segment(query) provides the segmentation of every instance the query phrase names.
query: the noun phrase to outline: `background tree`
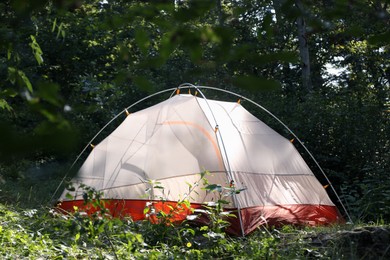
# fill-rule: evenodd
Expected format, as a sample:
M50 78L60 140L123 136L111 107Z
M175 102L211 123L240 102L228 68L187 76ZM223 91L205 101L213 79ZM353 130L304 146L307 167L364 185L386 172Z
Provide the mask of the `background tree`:
M128 1L115 0L105 1L35 1L7 0L0 4L0 48L0 145L1 175L16 176L13 172L25 172L24 168L43 161L58 161L70 158L114 115L149 92L177 86L184 82L206 85L238 91L258 101L285 121L302 139L328 173L356 218L373 219L381 215L389 219L390 184L386 175L389 169L389 38L389 7L386 1L360 1L325 0L313 5L307 0L241 1ZM289 138L270 118L257 114L264 120Z

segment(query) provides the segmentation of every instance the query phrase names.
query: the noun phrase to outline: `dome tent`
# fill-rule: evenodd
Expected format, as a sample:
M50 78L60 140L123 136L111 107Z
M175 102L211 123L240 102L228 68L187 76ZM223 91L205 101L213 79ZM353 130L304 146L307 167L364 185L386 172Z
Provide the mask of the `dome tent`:
M60 198L59 209L66 211L73 211L74 207L83 208L83 190L78 188L82 184L103 192L107 207L113 216L129 215L135 220L145 219L144 208L152 201L159 210L170 210L163 205L173 205L188 193L189 185L199 182L199 173L206 171L210 174L205 175L209 183L225 186L234 185L234 189L242 192L232 192L230 197L225 199L228 204L224 205L224 209L235 214L238 218L230 218L231 224L227 230L231 234L246 235L262 224L305 224L312 225L333 223L341 220L341 216L325 190L303 159L292 143L251 114L238 102L228 102L207 99L203 94L200 87L184 84L177 89L177 93L161 103L128 115L119 126L93 149L72 181L77 189L73 191L65 190ZM206 202L218 200L217 194L205 191L201 185L193 188L190 198L191 208L201 208ZM179 94L181 88L195 89L201 95ZM183 220L190 211L179 214L175 220ZM145 198L146 189L150 191L151 196ZM150 180L159 183L159 187L154 186ZM66 195L70 193L72 198Z

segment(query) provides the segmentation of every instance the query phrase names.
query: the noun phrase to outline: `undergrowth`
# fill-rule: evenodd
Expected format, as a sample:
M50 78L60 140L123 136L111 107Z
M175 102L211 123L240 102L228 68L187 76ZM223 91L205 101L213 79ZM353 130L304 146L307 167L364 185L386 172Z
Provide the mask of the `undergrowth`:
M129 219L95 218L86 218L77 214L70 216L60 215L47 208L25 210L8 205L0 204L0 258L5 259L357 259L361 258L354 243L344 245L345 241L338 237L343 231L345 227L337 226L329 228L299 228L288 226L279 229L262 227L247 237L235 237L223 236L211 241L206 237L200 227L195 227L185 224L174 226L151 224L147 221L135 223ZM365 259L382 259L380 254L365 257ZM152 232L154 239L149 239ZM386 254L381 256L385 259Z
M109 212L105 209L102 194L88 187L84 187L86 192L85 202L92 203L100 210L87 218L85 211L75 208L74 214L62 215L50 208L41 206L29 208L23 205L8 202L0 203L0 259L7 259L387 259L390 255L389 237L390 227L383 220L376 223L367 224L361 223L353 225L322 227L295 227L286 225L279 228L263 226L246 237L233 237L226 234L224 229L230 224L225 220L229 215L222 211L227 198L235 193L245 191L206 182L201 174L199 182L189 186L189 195L183 198L171 212L164 213L153 211L150 204L146 207L144 213L155 218L154 224L147 220L135 222L130 218L119 219L110 217ZM208 192L215 192L218 200L205 206L202 212L193 210L190 219L200 213L207 214L210 223L194 226L191 221L185 221L180 224L172 223L170 219L174 213L189 207L190 193L194 186L202 184ZM161 188L159 183L154 183L155 188ZM163 201L167 198L159 197Z

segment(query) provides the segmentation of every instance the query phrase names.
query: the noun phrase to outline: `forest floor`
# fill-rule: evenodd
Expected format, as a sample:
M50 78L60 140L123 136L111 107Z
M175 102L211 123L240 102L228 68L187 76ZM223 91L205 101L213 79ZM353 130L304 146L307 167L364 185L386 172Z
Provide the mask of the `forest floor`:
M0 189L0 257L4 259L36 258L59 259L136 259L226 259L329 259L390 259L390 225L382 220L375 223L362 223L325 227L299 227L286 226L279 228L260 228L252 234L244 238L230 237L223 233L211 235L200 228L184 226L167 227L156 226L145 223L129 223L98 219L87 221L80 219L80 215L69 217L53 214L51 207L53 200L52 196L62 178L62 173L53 174L59 167L55 164L49 164L46 169L30 169L28 173L12 180L1 180Z

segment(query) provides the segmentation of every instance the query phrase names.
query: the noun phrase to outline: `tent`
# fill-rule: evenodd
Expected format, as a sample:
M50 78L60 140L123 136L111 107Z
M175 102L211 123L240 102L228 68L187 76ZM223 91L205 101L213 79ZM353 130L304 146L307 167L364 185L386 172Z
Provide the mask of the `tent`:
M60 198L59 208L65 211L72 211L76 205L79 209L83 207L83 192L78 185L83 184L103 192L106 203L113 216L129 215L135 220L146 219L144 208L152 203L159 210L169 210L178 201L187 195L190 200L192 208L201 208L208 202L218 200L218 194L203 189L199 182L199 173L207 171L206 177L209 184L218 184L222 187L234 187L235 192L223 199L229 204L223 205L226 210L235 214L237 218L230 218L231 224L227 232L239 235L246 235L262 224L304 224L313 225L334 223L341 220L338 210L329 197L325 189L312 172L292 143L250 113L238 102L228 102L207 99L199 88L191 85L202 95L182 94L177 93L166 100L148 108L129 114L121 124L109 135L92 149L89 155L72 181L77 189L73 191L65 190ZM177 220L183 220L187 214L192 214L189 210L176 215ZM68 199L68 192L74 197ZM192 190L190 196L189 186Z

